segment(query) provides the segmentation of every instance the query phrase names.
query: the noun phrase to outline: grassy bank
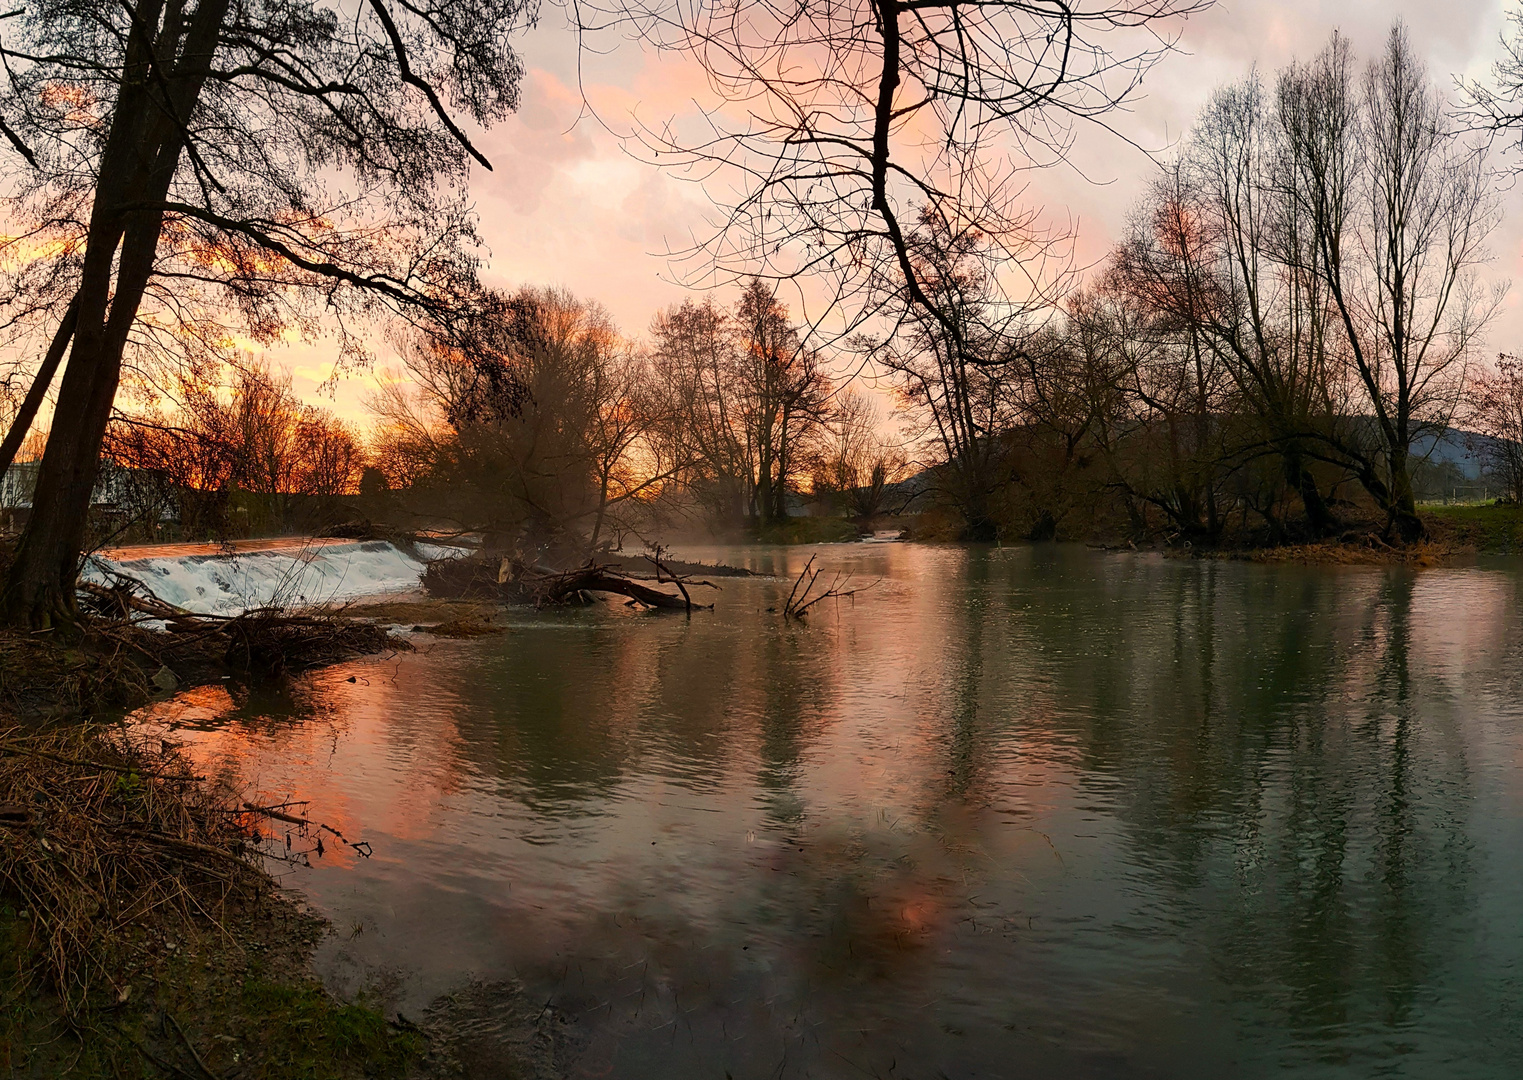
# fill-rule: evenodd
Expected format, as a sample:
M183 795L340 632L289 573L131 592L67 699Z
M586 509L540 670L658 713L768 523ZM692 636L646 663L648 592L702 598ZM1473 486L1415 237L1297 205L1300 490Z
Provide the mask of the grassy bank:
M1426 505L1419 509L1434 538L1483 554L1523 554L1523 506L1486 504L1482 505Z
M858 526L848 519L836 517L794 517L757 528L754 538L757 542L771 544L807 544L844 542L857 539L860 534Z
M1317 541L1270 543L1260 529L1226 534L1215 545L1197 542L1187 546L1181 538L1160 533L1145 540L1113 532L1059 536L1109 548L1132 550L1145 546L1176 555L1233 559L1270 563L1291 562L1357 565L1407 564L1417 566L1437 565L1477 554L1523 554L1523 507L1508 505L1431 505L1418 507L1429 535L1414 545L1393 544L1382 537L1383 519L1369 513L1346 523L1337 536ZM843 518L795 518L758 531L756 539L766 543L797 544L847 541L858 538L858 525ZM895 520L908 529L912 539L931 542L956 542L962 528L960 519L949 510L933 508L915 517ZM1003 537L1005 543L1026 543L1023 532Z
M138 741L117 724L72 723L43 728L12 726L0 733L0 1046L0 1070L17 1077L220 1077L291 1078L403 1076L421 1056L425 1042L419 1033L391 1024L367 1004L335 1002L312 978L309 955L327 926L278 891L261 862L283 852L265 817L240 808L235 791L210 787L173 745Z
M1488 504L1484 505L1426 505L1419 508L1428 536L1413 545L1391 545L1381 538L1376 524L1350 530L1338 538L1315 543L1292 544L1269 548L1248 549L1233 554L1263 562L1303 562L1358 565L1406 564L1419 567L1440 565L1477 554L1502 555L1523 553L1523 507Z

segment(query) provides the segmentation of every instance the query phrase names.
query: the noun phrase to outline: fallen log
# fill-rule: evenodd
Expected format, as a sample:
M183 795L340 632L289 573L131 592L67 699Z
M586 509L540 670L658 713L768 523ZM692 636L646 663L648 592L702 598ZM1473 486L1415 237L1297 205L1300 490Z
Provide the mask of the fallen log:
M491 596L503 603L528 603L536 607L587 602L586 593L618 594L649 608L686 611L711 609L713 605L694 603L688 590L693 587L719 588L710 582L692 580L673 572L662 562L659 553L651 559L656 569L655 578L638 579L611 565L590 562L569 570L523 561L513 556L481 555L430 563L422 582L429 595L455 599ZM652 584L676 584L678 594L654 588Z
M97 613L105 617L130 618L132 614L139 614L173 623L178 621L198 619L192 613L163 601L150 593L139 582L119 574L114 588L87 581L78 581L76 588L94 600Z
M609 572L605 567L591 565L543 580L541 603L558 603L566 601L581 591L611 593L625 596L649 607L676 610L711 609L712 605L693 604L688 597L655 589L629 578Z

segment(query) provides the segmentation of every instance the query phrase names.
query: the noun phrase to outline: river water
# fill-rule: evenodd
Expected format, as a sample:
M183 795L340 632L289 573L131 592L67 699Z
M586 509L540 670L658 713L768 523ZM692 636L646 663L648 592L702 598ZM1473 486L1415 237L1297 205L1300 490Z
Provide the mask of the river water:
M995 549L890 544L690 551L776 575L723 581L714 612L642 614L620 606L509 615L510 633L337 666L283 693L192 692L153 710L208 768L240 774L263 798L311 800L311 815L374 847L368 860L335 843L285 877L336 925L317 957L321 975L344 994L368 987L410 1017L440 995L474 985L520 987L566 1075L640 1078L945 1077L1517 1077L1523 1055L1523 564L1506 562L1455 569L1263 567L1043 546ZM788 624L774 610L810 553L869 590Z

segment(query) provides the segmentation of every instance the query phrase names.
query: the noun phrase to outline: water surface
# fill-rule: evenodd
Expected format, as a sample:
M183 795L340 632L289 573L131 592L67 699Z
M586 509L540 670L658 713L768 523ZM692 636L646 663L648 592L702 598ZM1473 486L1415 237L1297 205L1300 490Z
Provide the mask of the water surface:
M774 612L808 549L704 550L780 576L724 582L715 612L641 615L621 606L511 616L511 633L336 667L285 694L223 701L202 692L162 709L208 765L240 771L264 797L311 799L312 814L374 845L368 861L334 848L288 876L337 926L318 959L335 989L383 986L406 1014L467 983L512 980L563 1025L569 1075L629 1077L1483 1077L1516 1077L1523 1051L1523 578L1517 562L1446 570L1268 567L1097 553L1063 546L973 549L895 544L820 547L820 559L873 589L791 625Z

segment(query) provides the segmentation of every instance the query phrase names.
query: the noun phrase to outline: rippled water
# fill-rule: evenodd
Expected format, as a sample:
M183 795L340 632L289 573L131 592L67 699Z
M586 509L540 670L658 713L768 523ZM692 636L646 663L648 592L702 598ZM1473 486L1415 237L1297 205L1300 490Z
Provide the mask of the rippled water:
M570 1075L630 1077L1261 1077L1515 1077L1523 1054L1523 572L1517 563L1448 570L1300 568L1176 561L1051 546L993 550L862 544L818 549L823 561L877 587L794 626L768 610L788 591L785 577L725 581L713 613L641 615L619 606L513 617L511 633L330 669L287 695L230 702L200 691L161 709L208 764L241 771L267 797L312 799L312 814L375 846L369 861L333 850L287 878L336 923L319 968L335 989L383 985L406 1014L471 981L515 980L562 1025ZM809 551L745 548L702 552L790 575Z

